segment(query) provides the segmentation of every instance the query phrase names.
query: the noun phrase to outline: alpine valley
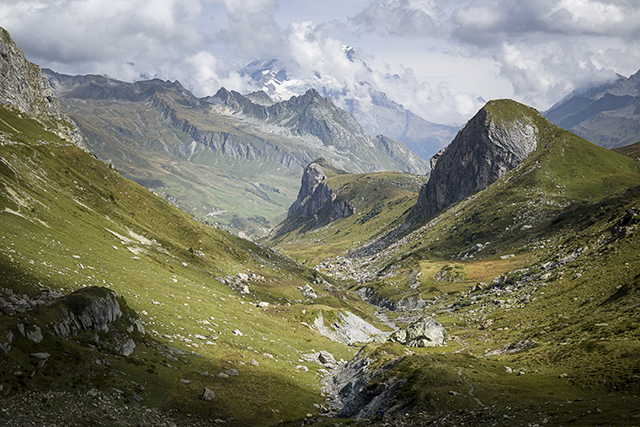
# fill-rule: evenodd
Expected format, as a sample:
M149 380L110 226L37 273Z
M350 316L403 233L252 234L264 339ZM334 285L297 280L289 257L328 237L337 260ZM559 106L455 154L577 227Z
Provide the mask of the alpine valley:
M511 100L490 100L428 163L399 142L383 135L371 136L353 115L313 88L287 99L273 99L265 90L244 95L222 87L215 95L197 99L178 83L155 80L127 83L100 76L64 76L30 63L5 30L0 30L0 367L0 426L251 426L315 424L341 426L481 426L638 425L640 421L640 143L609 150L551 123L536 110ZM415 138L424 141L433 136L416 131Z

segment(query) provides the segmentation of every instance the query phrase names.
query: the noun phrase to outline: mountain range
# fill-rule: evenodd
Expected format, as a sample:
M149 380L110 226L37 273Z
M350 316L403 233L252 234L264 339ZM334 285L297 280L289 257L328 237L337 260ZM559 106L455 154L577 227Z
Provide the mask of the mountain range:
M404 143L414 152L426 160L450 142L460 127L433 123L426 120L390 99L386 94L373 88L369 82L359 82L354 88L347 85L337 88L333 82L328 82L318 73L313 77L305 79L290 78L283 62L276 59L253 61L239 70L239 74L249 78L255 88L278 100L284 100L310 89L315 89L324 96L333 99L335 103L351 113L370 135L384 135ZM358 56L353 48L345 47L344 54L352 62L360 62L364 67L368 67Z
M374 138L349 125L351 117L313 90L279 103L263 92L242 95L223 90L210 99L191 98L177 82L139 82L130 87L106 78L49 75L55 91L36 65L29 63L6 31L0 29L0 72L6 84L0 86L0 347L0 425L100 425L229 426L324 424L399 426L631 425L640 409L640 237L640 143L609 151L551 123L535 110L511 100L490 100L433 160L431 175L391 171L356 171L332 163L333 159L355 166L360 159L346 154L323 156L350 139L375 147ZM157 167L190 184L196 162L178 162L185 152L218 158L228 170L244 163L247 175L260 166L251 153L285 146L318 155L300 171L284 220L257 244L207 224L127 178L94 153L101 145L118 147L121 159L138 159L135 173ZM59 102L54 93L79 93ZM154 155L142 161L145 143ZM272 181L253 181L277 189Z
M259 94L245 97L236 92L221 89L214 97L196 98L179 83L154 80L126 83L100 76L67 76L44 70L57 96L83 132L87 147L101 159L112 164L125 175L161 195L202 220L253 236L264 235L278 220L295 198L299 178L305 166L316 157L324 157L343 168L353 172L384 170L399 170L414 173L428 173L428 164L400 143L384 136L371 137L353 117L313 90L286 101L274 102L263 93L257 102Z
M586 89L575 91L549 109L545 115L551 122L575 133L605 148L614 148L632 144L640 140L640 71L628 78L620 75L611 82Z

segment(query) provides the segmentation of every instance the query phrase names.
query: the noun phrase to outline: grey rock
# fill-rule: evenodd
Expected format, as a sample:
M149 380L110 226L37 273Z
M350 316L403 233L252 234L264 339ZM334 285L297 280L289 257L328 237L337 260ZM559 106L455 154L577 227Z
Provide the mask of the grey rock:
M209 388L205 387L201 396L201 399L205 401L212 401L215 397L215 393L211 390Z
M42 332L39 326L35 325L31 325L27 324L26 326L20 322L17 326L21 334L32 341L38 343L42 341L43 337Z
M441 346L445 343L447 335L446 331L442 325L437 321L430 318L426 318L410 324L405 330L399 330L395 332L390 336L389 340L394 341L409 347L426 347Z
M45 352L39 352L37 353L32 353L31 355L41 360L47 360L49 357L50 359L50 354Z
M229 375L223 372L221 372L215 376L220 379L224 379L229 378Z
M37 120L52 126L50 130L68 141L86 149L81 135L79 131L60 106L48 81L38 66L28 61L19 47L14 43L6 29L0 28L0 79L2 83L0 87L0 104L11 106Z
M127 340L119 343L115 346L115 350L122 355L126 357L132 354L136 346L135 342L132 338Z
M235 369L227 369L223 372L229 376L238 376L239 374L239 372Z
M259 362L254 359L251 359L251 361L249 363L250 366L259 366Z
M484 189L520 164L526 157L536 149L538 142L538 130L530 116L537 113L532 110L522 114L521 106L513 101L491 101L491 103L500 103L498 107L510 110L503 116L497 117L485 107L478 112L457 135L449 145L431 158L431 175L429 181L421 189L418 200L409 217L413 218L418 217L426 218L439 212L455 203L470 193Z
M190 384L191 382L190 380L184 379L180 379L179 382L183 384Z

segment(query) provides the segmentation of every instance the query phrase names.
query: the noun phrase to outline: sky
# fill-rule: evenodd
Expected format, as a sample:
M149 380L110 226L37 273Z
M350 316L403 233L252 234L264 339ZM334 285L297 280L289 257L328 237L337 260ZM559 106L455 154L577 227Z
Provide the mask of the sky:
M627 77L640 70L640 2L634 0L214 0L6 0L0 3L0 22L33 63L66 74L100 74L131 82L147 75L180 82L198 96L213 95L221 86L244 93L253 90L252 83L237 70L255 59L280 59L287 69L290 78L311 78L318 76L333 89L353 88L363 81L429 121L447 124L464 124L488 99L511 98L544 111L574 90L609 81L619 74ZM354 47L357 60L351 62L344 54L344 46Z

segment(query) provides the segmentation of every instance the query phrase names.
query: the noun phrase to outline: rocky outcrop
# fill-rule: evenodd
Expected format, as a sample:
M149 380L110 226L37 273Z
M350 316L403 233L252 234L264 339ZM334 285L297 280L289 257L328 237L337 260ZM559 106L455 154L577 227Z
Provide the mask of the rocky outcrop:
M520 164L524 159L536 149L538 142L538 132L533 115L540 115L536 111L510 100L502 100L490 102L473 117L449 145L431 158L431 178L421 189L418 200L409 218L421 217L426 218L439 212L473 192L484 189Z
M444 345L447 335L446 331L442 325L437 321L430 318L426 318L410 324L405 330L399 330L393 333L388 340L397 342L408 347L431 347Z
M307 224L313 227L331 222L337 219L352 216L355 212L355 208L349 200L342 199L325 181L331 175L346 173L329 164L324 159L320 158L309 164L303 173L302 182L296 201L290 206L287 219L274 231L275 235L282 235L296 228Z
M363 347L357 355L344 365L339 367L330 375L323 379L323 391L327 396L327 403L329 407L329 412L339 418L358 417L356 418L374 417L381 409L389 407L389 402L394 400L394 394L407 380L395 378L383 380L384 374L394 367L403 357L393 359L380 368L374 370L369 367L375 361L365 355L366 347Z
M378 341L384 341L389 334L382 331L377 328L358 316L348 311L338 312L338 319L332 322L330 326L325 325L324 317L321 311L315 320L313 327L321 334L336 342L340 342L349 345L353 345L357 343L366 343Z
M0 81L0 104L7 105L27 114L32 118L44 124L47 129L62 138L84 148L84 144L81 134L61 108L47 79L43 74L40 67L28 61L19 47L14 43L6 29L0 28Z
M123 314L115 292L104 288L93 287L84 289L76 292L68 296L62 301L62 305L58 311L60 318L53 327L57 335L64 337L77 334L79 330L90 329L108 332L108 326L118 319Z

